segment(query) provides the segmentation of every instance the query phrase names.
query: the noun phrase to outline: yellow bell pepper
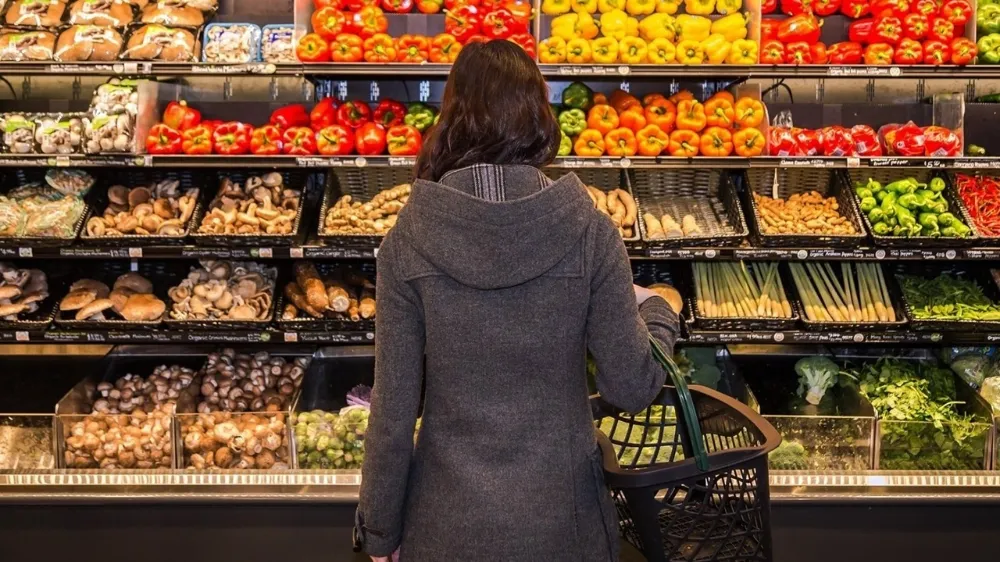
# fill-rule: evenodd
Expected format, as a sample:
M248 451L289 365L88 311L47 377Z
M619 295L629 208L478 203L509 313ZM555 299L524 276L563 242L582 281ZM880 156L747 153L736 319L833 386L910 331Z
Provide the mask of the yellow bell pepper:
M657 0L656 13L664 13L672 15L677 13L683 0Z
M628 37L638 37L639 35L638 28L639 22L638 18L630 17L626 19L625 36Z
M582 38L575 38L566 43L566 56L567 62L574 64L584 64L592 62L592 51L590 41Z
M541 9L542 13L548 15L558 15L568 13L570 10L570 0L542 0Z
M617 10L624 10L627 0L598 0L598 12L603 13L601 14Z
M741 13L734 13L716 20L712 22L710 29L712 34L722 34L727 41L731 42L746 38L748 31L747 27L748 21L747 17Z
M579 13L584 12L592 14L596 12L598 7L598 0L570 0L570 6L572 11Z
M672 42L665 38L658 38L649 42L647 49L647 57L650 64L671 64L676 62L676 47Z
M716 9L718 13L723 15L730 14L734 14L740 11L743 5L743 0L717 0L716 5Z
M744 39L740 39L733 42L729 55L726 60L727 64L744 65L748 65L757 64L758 60L758 45L755 41Z
M619 51L618 41L610 37L602 37L591 41L592 58L594 63L609 64L617 62Z
M705 52L700 42L688 39L680 41L676 47L676 58L679 63L683 65L699 65L703 63L705 59Z
M566 58L566 41L559 37L549 37L539 43L538 53L540 62L556 64L565 62Z
M656 0L626 0L625 11L629 14L634 16L647 15L654 13L656 5Z
M730 52L732 45L722 34L712 34L700 43L705 55L708 63L716 65L723 64Z
M690 40L698 42L702 41L708 38L711 33L711 20L705 17L687 14L683 14L676 17L676 39L679 41Z
M627 35L626 30L627 22L629 18L624 11L616 9L602 14L600 18L600 31L603 36L612 38L618 41Z
M664 38L672 41L675 37L675 21L674 17L668 14L663 13L651 15L642 19L638 26L639 36L648 42L658 38Z
M567 41L577 37L581 37L587 39L592 39L597 37L599 31L595 21L591 14L585 12L581 13L571 13L562 15L553 19L551 23L551 35L562 38Z
M715 10L716 0L684 0L685 9L686 13L698 15L711 15Z
M622 63L631 64L642 64L646 62L648 49L647 44L643 39L636 37L626 37L619 42L619 59Z

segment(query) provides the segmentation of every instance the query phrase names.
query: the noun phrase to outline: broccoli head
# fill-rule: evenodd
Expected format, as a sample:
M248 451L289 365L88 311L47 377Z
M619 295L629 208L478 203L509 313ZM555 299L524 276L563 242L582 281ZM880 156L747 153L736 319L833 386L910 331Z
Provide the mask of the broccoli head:
M805 399L809 404L816 405L820 404L826 392L836 383L839 372L838 366L826 357L814 356L801 359L796 363L794 369L800 379L797 394Z

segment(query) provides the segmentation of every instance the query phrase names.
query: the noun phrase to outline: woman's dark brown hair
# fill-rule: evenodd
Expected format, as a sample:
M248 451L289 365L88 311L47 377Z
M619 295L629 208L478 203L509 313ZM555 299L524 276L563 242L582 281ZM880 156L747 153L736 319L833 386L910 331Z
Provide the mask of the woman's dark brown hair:
M520 164L540 167L550 164L557 154L561 138L560 129L548 102L548 87L537 66L517 44L503 40L495 40L485 43L472 43L464 47L455 62L445 88L439 124L430 130L417 161L416 174L418 178L437 182L448 171L476 164Z

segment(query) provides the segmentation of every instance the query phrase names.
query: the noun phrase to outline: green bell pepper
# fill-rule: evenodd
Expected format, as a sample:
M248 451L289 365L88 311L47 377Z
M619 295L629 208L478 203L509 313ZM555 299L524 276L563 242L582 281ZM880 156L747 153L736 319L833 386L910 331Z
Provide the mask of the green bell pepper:
M575 136L580 134L587 126L587 117L582 109L568 109L559 114L558 121L562 132L569 136Z
M593 91L586 85L580 82L573 82L564 89L561 96L562 104L572 109L579 109L583 111L589 110L593 103Z
M560 145L557 154L559 156L567 156L572 153L573 145L572 139L565 132L561 132L561 136Z
M861 199L860 203L860 207L862 211L867 213L876 208L878 204L874 197L869 196Z
M415 128L422 133L434 124L436 112L433 108L425 104L419 102L410 104L404 119L404 123Z
M977 49L978 53L977 62L981 64L1000 64L1000 32L996 33L991 33L979 38L977 42Z
M994 4L988 4L978 9L976 18L978 33L985 35L996 33L1000 33L1000 5Z

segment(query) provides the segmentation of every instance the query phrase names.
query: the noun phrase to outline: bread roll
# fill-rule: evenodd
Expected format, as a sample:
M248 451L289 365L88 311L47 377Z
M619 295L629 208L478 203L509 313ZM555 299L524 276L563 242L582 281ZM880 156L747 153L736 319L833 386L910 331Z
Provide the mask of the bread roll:
M194 35L186 29L170 28L154 24L143 26L135 30L130 37L123 58L134 60L185 61L192 61L197 60L198 48Z
M70 6L69 24L87 24L110 27L123 27L130 23L134 17L133 9L128 5L115 0L77 0Z
M121 33L112 28L89 25L76 25L68 28L61 33L56 44L55 60L71 62L80 61L115 61L121 49L122 41Z
M143 9L140 22L150 24L156 24L172 26L193 27L201 27L205 22L205 18L203 13L199 9L189 6L179 7L175 7L160 3L156 4L150 4Z
M66 7L63 3L57 0L15 0L7 11L5 20L8 25L32 27L56 27L61 24Z
M26 32L4 32L0 37L0 61L45 61L53 59L56 41L55 35L47 31L28 31Z

